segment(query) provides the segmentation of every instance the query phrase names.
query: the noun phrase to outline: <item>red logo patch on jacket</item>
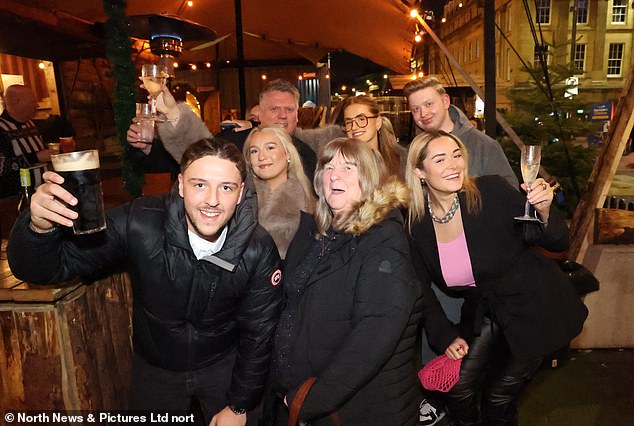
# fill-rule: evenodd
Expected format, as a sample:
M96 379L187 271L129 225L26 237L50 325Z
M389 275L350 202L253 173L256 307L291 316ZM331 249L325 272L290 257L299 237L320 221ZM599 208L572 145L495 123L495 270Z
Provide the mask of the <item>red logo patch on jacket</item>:
M282 279L282 273L281 269L276 269L278 270L274 271L270 278L270 281L273 287L277 286L281 281Z

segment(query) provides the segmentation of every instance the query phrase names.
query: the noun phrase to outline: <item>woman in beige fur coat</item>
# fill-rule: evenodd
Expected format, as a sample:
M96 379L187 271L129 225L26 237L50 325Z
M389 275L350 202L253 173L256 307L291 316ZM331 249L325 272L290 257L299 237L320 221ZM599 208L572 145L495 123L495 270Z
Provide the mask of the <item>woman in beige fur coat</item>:
M249 173L256 190L258 201L258 221L272 236L277 246L280 256L284 260L289 245L298 228L301 211L313 214L315 202L312 186L305 174L299 155L288 134L279 128L275 127L254 128L245 142L243 149L243 153L247 163Z

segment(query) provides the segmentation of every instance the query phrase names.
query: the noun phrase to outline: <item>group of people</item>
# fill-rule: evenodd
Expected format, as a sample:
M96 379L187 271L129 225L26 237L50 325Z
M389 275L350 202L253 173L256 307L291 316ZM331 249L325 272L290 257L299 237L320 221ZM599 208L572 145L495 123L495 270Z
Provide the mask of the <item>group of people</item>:
M320 425L421 425L422 390L415 372L418 328L422 326L435 353L462 360L459 382L441 399L451 425L517 425L516 401L544 357L578 335L588 312L559 268L533 247L538 245L555 252L567 249L567 226L552 204L553 190L541 179L521 189L499 145L476 129L450 101L439 81L429 78L409 82L405 89L415 123L423 131L405 148L397 144L391 126L370 96L345 99L340 126L302 132L296 128L300 94L292 84L278 79L267 84L260 95L258 128L223 134L229 141L213 136L186 106L176 104L166 90L158 99L167 120L158 126L159 141L140 143L136 126L131 124L127 140L150 157L158 145L180 163L180 173L171 193L161 197L143 197L109 211L106 234L92 242L65 232L77 215L68 206L78 201L60 186L64 179L50 171L11 233L8 249L9 263L16 277L43 284L113 272L124 266L131 278L134 293L133 326L134 361L129 410L188 411L196 398L207 425L303 424ZM512 218L521 213L527 198L541 221L519 224Z

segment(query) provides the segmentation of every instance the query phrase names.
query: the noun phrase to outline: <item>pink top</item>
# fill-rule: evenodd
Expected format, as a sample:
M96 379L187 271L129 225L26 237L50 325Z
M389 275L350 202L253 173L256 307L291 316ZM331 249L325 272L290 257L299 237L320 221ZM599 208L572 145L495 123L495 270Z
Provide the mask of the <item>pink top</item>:
M454 240L447 243L437 243L438 248L442 274L448 287L461 286L475 286L475 280L473 274L470 258L466 241L465 233L463 232Z

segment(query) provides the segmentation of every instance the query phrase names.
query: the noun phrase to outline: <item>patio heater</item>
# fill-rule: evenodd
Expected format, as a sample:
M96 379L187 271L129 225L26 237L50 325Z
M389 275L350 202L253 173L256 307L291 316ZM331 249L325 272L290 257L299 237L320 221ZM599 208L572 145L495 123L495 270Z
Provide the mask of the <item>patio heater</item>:
M202 41L211 41L217 38L215 31L191 21L182 18L177 16L167 15L135 15L129 17L132 36L150 41L150 51L159 57L158 64L164 66L168 71L170 77L174 77L174 62L184 51L183 42Z

